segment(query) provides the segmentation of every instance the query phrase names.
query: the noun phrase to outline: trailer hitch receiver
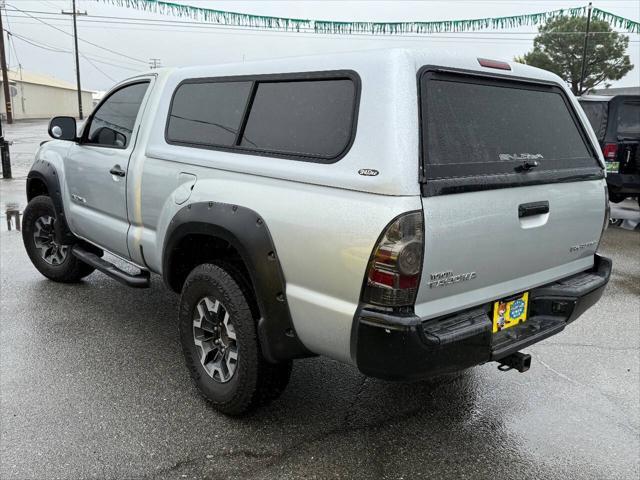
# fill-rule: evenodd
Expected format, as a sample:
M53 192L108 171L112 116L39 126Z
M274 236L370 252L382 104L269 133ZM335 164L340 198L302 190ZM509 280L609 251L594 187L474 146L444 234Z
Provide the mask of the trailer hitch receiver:
M497 360L499 364L498 369L501 371L508 371L514 369L521 373L525 372L530 369L531 363L531 355L519 352L517 352Z

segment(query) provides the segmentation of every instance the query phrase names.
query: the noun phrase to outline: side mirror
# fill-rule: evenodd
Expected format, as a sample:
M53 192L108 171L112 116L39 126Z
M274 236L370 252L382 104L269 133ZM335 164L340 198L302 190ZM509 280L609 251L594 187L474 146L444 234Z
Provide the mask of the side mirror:
M66 116L53 117L49 123L48 132L53 139L76 141L77 139L76 122L75 118Z

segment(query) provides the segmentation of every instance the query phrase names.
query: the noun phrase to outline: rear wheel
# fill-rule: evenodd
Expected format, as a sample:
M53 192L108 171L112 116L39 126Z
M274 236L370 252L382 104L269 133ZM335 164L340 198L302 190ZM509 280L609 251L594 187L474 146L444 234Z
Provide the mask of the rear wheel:
M231 275L219 265L204 264L195 268L186 280L181 294L179 327L182 346L191 376L203 396L218 410L229 415L241 415L278 397L287 385L291 371L292 361L275 364L268 363L262 355L257 337L255 320L252 315L247 290L241 288Z
M32 263L41 274L50 279L58 282L69 283L76 282L93 272L93 268L82 262L71 254L72 245L62 244L56 235L55 230L56 215L52 200L47 196L37 196L28 203L23 214L22 229L23 243Z
M619 203L626 199L625 195L609 192L609 200L614 203Z

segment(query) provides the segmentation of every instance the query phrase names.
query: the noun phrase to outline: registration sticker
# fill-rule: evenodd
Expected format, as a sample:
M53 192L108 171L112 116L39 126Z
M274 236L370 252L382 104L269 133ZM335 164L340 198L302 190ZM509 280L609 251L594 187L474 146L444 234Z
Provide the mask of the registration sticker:
M606 169L607 173L618 173L619 171L620 162L607 162L609 161L605 162L606 166Z
M507 300L498 301L494 303L493 316L493 333L512 327L526 321L528 308L529 293L527 292L518 297Z

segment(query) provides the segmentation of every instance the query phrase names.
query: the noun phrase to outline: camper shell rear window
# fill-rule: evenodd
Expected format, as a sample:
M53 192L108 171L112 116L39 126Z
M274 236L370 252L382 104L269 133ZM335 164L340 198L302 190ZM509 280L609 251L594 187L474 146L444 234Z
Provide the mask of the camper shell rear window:
M434 195L529 185L602 178L603 173L594 150L564 91L556 86L508 79L473 75L468 73L423 69L419 74L422 150L421 176L424 195ZM526 170L526 163L534 166Z

